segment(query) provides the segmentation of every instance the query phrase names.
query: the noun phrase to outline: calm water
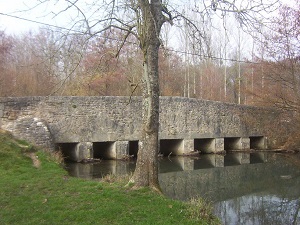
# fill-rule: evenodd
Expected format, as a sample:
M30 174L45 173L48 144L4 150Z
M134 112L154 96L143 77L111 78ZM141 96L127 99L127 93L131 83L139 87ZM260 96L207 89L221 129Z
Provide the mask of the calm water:
M201 196L211 200L214 204L215 214L222 220L224 224L232 225L239 224L259 225L294 224L300 225L300 160L295 157L291 158L281 154L263 153L235 153L224 156L216 155L203 155L198 158L176 157L166 158L160 159L160 172L159 176L160 184L164 193L171 198L185 201L193 197ZM120 161L109 160L91 164L71 163L67 164L67 169L72 176L87 178L99 178L108 174L114 174L121 175L133 172L135 167L135 161Z

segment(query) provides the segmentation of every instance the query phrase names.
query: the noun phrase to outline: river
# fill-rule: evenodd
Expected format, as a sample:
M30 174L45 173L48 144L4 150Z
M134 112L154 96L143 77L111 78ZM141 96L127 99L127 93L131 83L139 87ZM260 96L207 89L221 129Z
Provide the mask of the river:
M295 155L289 155L274 153L259 152L257 153L231 153L224 156L220 155L200 155L200 157L170 157L160 159L159 168L159 179L161 187L165 195L171 198L185 201L191 198L200 196L212 202L214 207L214 213L222 220L222 224L229 225L241 224L246 225L281 225L296 224L300 225L300 158ZM79 163L67 163L67 169L71 176L86 178L100 178L108 174L124 175L133 172L135 167L135 161L107 160L100 161L102 162L85 164Z

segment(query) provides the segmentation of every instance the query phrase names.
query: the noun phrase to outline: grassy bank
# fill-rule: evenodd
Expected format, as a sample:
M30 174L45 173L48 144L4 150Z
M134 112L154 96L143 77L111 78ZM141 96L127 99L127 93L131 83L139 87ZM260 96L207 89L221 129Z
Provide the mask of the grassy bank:
M0 131L0 224L84 224L165 224L218 224L208 210L198 200L193 205L171 200L145 189L134 191L125 188L123 182L112 183L89 180L85 180L69 177L59 164L53 155L50 155L41 151L35 152L34 148L30 147L24 142L13 139L11 135Z

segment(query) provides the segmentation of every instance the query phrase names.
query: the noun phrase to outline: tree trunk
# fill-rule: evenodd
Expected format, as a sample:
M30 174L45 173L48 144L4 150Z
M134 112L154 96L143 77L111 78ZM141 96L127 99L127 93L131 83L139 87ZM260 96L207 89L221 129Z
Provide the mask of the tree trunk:
M158 0L152 0L152 4L144 0L139 0L142 11L142 19L139 31L140 43L140 47L144 56L143 68L144 66L143 79L143 102L142 117L143 123L142 138L139 142L139 149L137 159L136 168L130 182L134 183L134 188L144 187L148 186L160 192L160 189L158 179L158 154L159 142L158 138L159 126L159 85L158 62L158 56L160 43L159 36L162 24L164 23L164 18L162 14L161 2Z
M143 106L142 115L143 123L142 138L139 143L138 159L137 160L136 167L133 178L136 187L140 187L149 186L155 189L159 190L158 175L158 148L159 144L158 142L159 120L159 93L158 70L158 50L156 46L149 46L148 51L149 56L147 61L144 63L143 86L143 100L142 104Z

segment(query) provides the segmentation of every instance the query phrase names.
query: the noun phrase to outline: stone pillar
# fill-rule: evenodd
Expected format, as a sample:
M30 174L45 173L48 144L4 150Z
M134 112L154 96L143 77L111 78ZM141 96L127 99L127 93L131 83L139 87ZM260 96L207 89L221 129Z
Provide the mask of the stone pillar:
M129 155L129 141L116 141L115 144L115 158L118 159L123 159L128 157Z
M232 150L243 150L242 145L242 138L238 138L236 139L238 140L234 141L234 145L233 143L234 147Z
M215 138L215 149L214 153L224 152L224 138Z
M250 138L244 138L246 137L242 138L241 139L241 150L250 150Z
M74 150L74 154L72 154L72 156L73 160L79 162L93 158L93 143L91 142L81 142L76 145Z
M191 153L192 152L195 150L194 147L194 139L184 139L183 142L182 150L181 154L179 154L177 155L182 155Z
M262 144L261 149L264 150L268 148L268 143L267 145L268 141L267 137L263 137L262 140L263 143Z

